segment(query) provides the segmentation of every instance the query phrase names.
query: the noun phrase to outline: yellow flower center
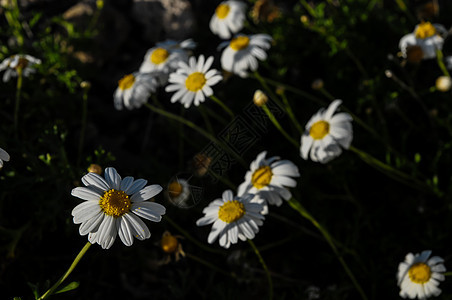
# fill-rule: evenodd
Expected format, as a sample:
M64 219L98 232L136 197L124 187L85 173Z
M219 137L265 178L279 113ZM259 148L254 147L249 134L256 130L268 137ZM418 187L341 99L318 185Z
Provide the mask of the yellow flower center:
M152 53L150 57L150 59L153 64L160 64L166 61L169 56L169 52L165 49L161 48L156 48Z
M178 246L178 241L173 235L169 234L164 234L164 235L161 240L161 247L164 252L169 253L173 253L177 250Z
M202 89L206 82L206 79L203 73L198 72L194 72L188 76L185 82L186 87L189 91L196 92Z
M430 268L427 264L423 263L416 263L409 269L408 274L411 281L418 284L423 284L429 281L429 280L431 276L431 270Z
M324 121L318 121L311 126L310 132L310 136L314 139L318 140L319 139L323 139L329 132L329 130L330 126L328 122Z
M258 189L260 189L270 184L273 174L271 168L268 166L262 166L254 172L252 176L251 181L254 187Z
M220 4L216 9L216 14L219 19L223 19L226 18L229 13L230 9L229 5L225 4Z
M168 191L169 195L173 198L173 197L177 197L182 193L183 187L179 182L175 181L173 182L171 182L168 187Z
M415 32L416 39L417 38L424 39L432 36L436 34L436 28L429 22L421 22L423 23L419 24Z
M239 36L237 37L232 39L230 43L230 46L233 50L238 51L239 51L247 47L248 47L250 39L246 36Z
M129 196L123 191L113 189L109 189L111 190L106 191L100 199L99 205L105 214L115 217L119 217L130 211L131 202Z
M233 201L228 201L223 204L219 209L218 214L219 219L227 223L231 223L239 219L246 213L245 209L244 204L236 200L231 200Z
M135 76L131 74L125 76L118 81L118 85L121 90L126 90L130 88L134 85L135 80Z

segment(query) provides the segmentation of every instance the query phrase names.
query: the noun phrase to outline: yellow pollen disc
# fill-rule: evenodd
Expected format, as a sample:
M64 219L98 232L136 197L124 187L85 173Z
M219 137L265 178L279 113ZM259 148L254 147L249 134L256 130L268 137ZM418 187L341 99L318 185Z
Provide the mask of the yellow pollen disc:
M428 282L431 277L431 270L429 266L427 264L423 263L416 263L409 269L408 274L411 281L418 284L423 284L427 282Z
M249 44L250 39L246 36L239 36L237 37L232 39L230 43L230 46L233 50L238 51L247 48Z
M185 82L186 87L189 91L196 92L202 89L206 82L206 79L203 73L198 72L194 72L188 76Z
M178 182L175 181L170 183L168 188L168 192L171 197L177 197L182 193L183 187L179 182Z
M417 38L424 39L432 36L436 34L436 28L429 22L421 22L423 23L419 24L415 32L416 39Z
M324 121L318 121L311 126L310 132L310 136L314 139L323 139L329 132L329 130L330 126L328 122Z
M219 219L227 223L231 223L241 218L246 213L245 209L244 204L236 200L231 200L233 201L228 201L223 204L219 209L218 214Z
M229 13L230 9L229 5L225 4L220 4L216 9L215 13L219 19L223 19L226 18Z
M262 166L254 172L251 179L251 184L258 189L260 189L270 184L273 174L271 168L268 166Z
M130 74L125 76L118 81L118 85L121 90L126 90L130 88L134 85L135 79L134 75Z
M160 64L166 61L169 56L169 52L165 49L161 48L156 48L152 53L150 57L151 62L155 64Z
M161 246L163 251L167 253L173 253L177 250L178 246L178 242L176 238L172 235L171 234L167 234L163 236L161 240Z
M119 217L130 211L131 202L129 196L123 191L113 189L109 189L111 190L106 191L100 199L99 205L105 214L115 217Z

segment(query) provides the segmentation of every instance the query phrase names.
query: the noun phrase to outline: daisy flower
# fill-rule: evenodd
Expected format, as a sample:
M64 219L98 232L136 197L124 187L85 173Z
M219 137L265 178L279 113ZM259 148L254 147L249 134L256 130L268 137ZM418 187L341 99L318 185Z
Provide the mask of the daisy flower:
M187 180L180 178L176 178L175 180L171 181L168 185L167 189L166 194L170 202L179 207L185 207L189 204L186 203L188 199L190 196L190 186Z
M134 180L133 177L127 176L123 180L114 168L109 167L105 169L105 179L96 173L89 173L81 178L82 182L87 187L78 187L73 189L71 194L86 201L76 206L72 211L73 221L76 224L81 224L79 231L81 235L89 234L88 239L92 244L97 243L104 249L110 248L118 235L123 243L127 246L133 245L133 237L142 240L149 238L151 235L147 226L139 217L147 219L154 222L159 222L165 212L165 207L155 202L145 201L152 198L162 191L162 187L156 184L144 187L148 182L143 179Z
M238 188L238 195L242 195L246 193L254 194L255 198L251 201L263 204L263 209L262 214L268 214L268 204L280 206L283 202L282 199L289 200L292 196L287 187L295 187L298 183L291 177L300 177L298 167L289 160L280 160L280 157L275 156L265 159L267 152L263 150L250 165L250 169L245 176L245 180Z
M41 60L29 55L16 54L3 60L0 64L0 71L6 70L3 76L3 82L7 82L12 77L17 77L18 71L22 72L22 76L28 77L30 74L35 72L34 65L41 64Z
M214 58L211 56L205 60L204 56L200 55L197 61L195 57L191 56L187 65L185 62L179 62L179 68L175 73L171 73L169 79L170 84L166 86L165 91L170 92L178 91L170 98L172 103L179 101L188 109L194 100L194 106L198 106L200 103L205 101L205 97L213 96L213 91L211 87L221 81L222 77L216 69L209 69L213 62Z
M347 113L338 113L333 115L337 108L343 102L340 100L334 100L329 106L326 111L322 108L313 116L305 126L305 131L301 138L301 144L300 153L302 158L306 160L309 154L312 161L323 163L327 163L342 153L342 148L349 149L353 136L353 132L351 123L352 117Z
M155 92L155 91L158 86L157 73L144 73L134 72L134 73L126 75L118 81L118 86L115 92L113 97L114 101L114 105L117 110L122 110L124 105L129 110L135 108L139 108L145 103L146 103L151 93Z
M1 148L0 149L0 168L4 167L3 166L4 161L8 161L10 160L10 156L6 151Z
M263 224L264 217L260 212L264 207L259 203L250 203L254 195L250 194L246 194L242 196L234 196L231 190L227 190L222 193L222 198L212 201L203 211L205 216L196 221L197 226L203 226L213 223L211 232L208 236L208 243L211 244L219 237L219 245L225 248L229 248L231 244L237 243L238 239L245 241L248 239L253 239L255 235L259 230L258 226Z
M223 39L229 39L232 34L236 33L242 29L246 18L245 14L246 8L246 3L239 1L222 1L217 7L214 14L211 19L209 25L210 28L213 33L219 35Z
M430 257L432 251L427 250L419 254L413 255L412 253L408 253L405 258L406 261L399 263L397 277L398 285L401 289L399 295L403 298L408 298L413 299L417 297L419 299L425 299L431 296L437 296L442 292L438 287L440 281L444 281L446 277L442 274L447 270L443 264L444 259L437 256Z
M227 71L243 77L247 77L247 70L256 71L258 67L258 59L264 61L267 57L265 50L270 49L272 38L266 34L246 35L240 34L233 38L230 42L228 41L221 43L218 48L219 49L226 47L223 51L221 57L221 65L223 69Z
M414 32L406 35L402 37L399 43L399 47L404 58L411 62L419 62L423 59L430 59L436 57L436 50L442 50L444 38L447 34L445 27L439 24L432 24L429 22L422 22L416 26Z
M173 40L169 40L156 44L156 46L148 50L140 67L139 72L144 73L158 71L160 72L159 80L162 85L166 84L168 79L169 74L173 72L178 68L178 64L180 61L187 62L189 57L189 51L195 48L196 44L192 39L188 39L181 42L177 42Z

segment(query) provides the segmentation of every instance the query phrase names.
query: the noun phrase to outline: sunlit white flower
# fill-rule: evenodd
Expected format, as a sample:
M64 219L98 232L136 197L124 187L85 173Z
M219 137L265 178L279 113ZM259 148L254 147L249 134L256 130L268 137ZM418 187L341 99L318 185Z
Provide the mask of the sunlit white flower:
M452 86L452 81L450 77L448 76L442 76L438 77L435 83L436 88L440 91L442 92L446 92L450 90Z
M29 55L16 54L3 60L0 64L0 71L6 70L3 76L3 82L7 82L12 77L17 77L19 71L21 71L23 76L26 77L35 72L34 65L41 64L41 60Z
M10 160L10 156L6 151L1 148L0 149L0 168L4 167L3 166L4 161L8 161Z
M155 44L156 46L148 50L140 67L139 71L143 73L159 71L159 80L161 85L165 85L167 82L169 74L173 72L178 68L178 64L180 61L187 62L189 57L189 51L195 48L196 44L192 39L189 39L179 42L173 40L169 40Z
M262 211L263 215L268 213L268 204L280 206L283 202L282 199L289 200L293 196L287 187L294 187L298 184L292 177L300 177L298 167L289 160L280 160L280 157L274 156L266 159L265 157L267 152L263 150L250 165L250 169L245 176L245 180L238 188L238 195L242 195L246 193L255 194L255 197L252 202L262 203L264 210Z
M175 73L171 73L169 79L170 84L166 86L165 91L170 92L178 91L170 98L172 103L179 101L187 108L194 102L194 106L198 106L202 102L204 102L206 97L213 95L213 91L211 87L221 81L222 77L216 69L209 69L213 62L214 58L211 56L205 60L204 56L200 55L197 61L195 57L191 56L187 65L185 62L179 62L179 68Z
M425 299L431 296L437 296L441 294L441 289L438 288L440 281L444 281L446 277L442 274L447 270L443 264L444 260L440 257L436 256L429 258L432 251L427 250L419 254L413 255L412 253L408 253L405 258L405 261L399 264L397 276L398 285L401 289L399 295L404 298L408 298L413 299L417 297L419 299Z
M96 173L89 173L81 178L82 182L87 187L78 187L73 189L71 194L86 201L76 206L72 211L73 222L80 225L79 231L81 235L89 234L88 239L92 244L97 243L104 249L111 248L118 234L123 243L127 246L132 246L134 237L140 240L148 239L151 235L147 226L139 217L147 219L154 222L159 222L165 212L165 207L155 202L145 201L152 198L162 191L161 185L154 185L146 186L147 181L143 179L134 180L134 178L129 176L122 179L115 169L110 167L105 169L105 179Z
M129 110L136 108L140 108L144 103L146 103L151 94L151 93L155 92L158 85L158 73L155 72L151 73L143 73L135 72L125 76L118 81L118 86L114 94L114 105L117 110L122 110L124 105Z
M430 59L436 57L436 51L442 49L444 41L444 38L447 34L447 30L441 24L432 24L429 22L422 22L416 26L414 32L406 35L402 37L399 43L399 47L401 50L403 57L407 58L408 61L413 62L418 62L423 59Z
M258 67L258 59L264 61L267 57L265 50L270 48L272 39L269 35L265 34L247 35L239 34L230 41L223 42L219 45L218 49L226 47L223 51L221 57L221 65L224 70L238 75L241 77L247 77L247 70L256 71Z
M243 28L245 19L246 4L241 1L222 1L217 7L214 14L211 19L209 24L210 28L213 33L219 35L223 39L228 39L231 37L231 33L233 34L238 32Z
M245 241L248 239L253 239L260 229L257 227L263 224L264 217L260 212L263 208L262 204L258 203L250 203L254 195L250 194L246 194L242 196L234 196L231 190L227 190L223 192L222 197L211 202L208 206L204 208L203 212L205 216L197 220L196 224L200 226L212 224L212 229L208 237L208 243L212 244L219 236L220 247L229 248L231 244L237 243L238 239Z
M347 113L340 113L334 114L336 110L342 102L341 100L334 100L329 106L326 111L322 108L309 120L305 127L305 131L301 138L301 143L300 154L303 159L308 159L308 154L312 161L326 163L338 156L342 153L342 148L349 149L353 136L353 131L351 122L353 118Z

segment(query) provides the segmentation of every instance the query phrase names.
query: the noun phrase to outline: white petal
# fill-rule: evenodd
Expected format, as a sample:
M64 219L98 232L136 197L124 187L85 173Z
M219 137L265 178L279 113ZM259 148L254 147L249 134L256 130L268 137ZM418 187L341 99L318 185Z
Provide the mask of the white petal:
M162 205L157 203L151 202L144 202L136 204L132 204L131 211L137 215L144 218L154 222L160 222L162 218L162 215L165 214L166 208Z
M146 187L135 193L130 198L132 202L140 202L145 201L151 198L152 198L162 191L163 188L159 185L155 184L156 185L151 185Z
M106 191L110 189L110 188L107 182L106 182L104 178L95 173L89 173L87 174L81 178L82 182L87 186L93 185L94 186L99 188L104 191Z
M125 193L129 195L131 195L137 192L143 188L147 183L147 180L141 179L137 179L127 188L129 189L124 190Z
M71 196L72 195L81 199L86 200L95 200L99 201L102 196L102 194L97 190L87 187L76 187L78 188L74 188L71 192Z

